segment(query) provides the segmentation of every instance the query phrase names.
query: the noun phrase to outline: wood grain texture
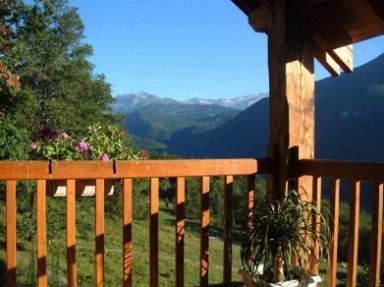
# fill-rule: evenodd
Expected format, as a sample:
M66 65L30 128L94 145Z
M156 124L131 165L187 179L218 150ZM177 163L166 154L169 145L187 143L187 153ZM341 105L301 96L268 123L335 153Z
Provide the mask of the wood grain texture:
M330 223L330 229L332 238L332 242L330 244L329 256L328 269L327 283L327 287L336 287L337 271L337 262L338 242L339 220L340 195L340 179L332 179L331 182L331 189L330 187L331 192L330 203L331 214L333 219Z
M373 191L374 192L373 197L372 227L372 238L370 259L369 274L369 287L377 287L381 286L380 283L382 243L383 204L384 196L383 192L384 188L384 184L380 183L375 183Z
M132 287L132 281L133 275L132 271L133 261L133 253L132 230L132 179L124 179L123 184L123 287Z
M176 257L175 261L176 267L176 275L175 273L176 281L176 286L184 286L184 251L185 229L185 177L177 177L176 200L176 240L175 238L176 246Z
M265 159L232 159L200 160L155 160L133 161L116 161L115 169L112 162L94 161L53 161L49 169L49 161L0 161L0 179L8 180L29 179L61 179L65 180L70 179L93 179L102 178L106 179L123 178L138 178L190 176L212 176L235 175L245 175L257 173L269 173L272 167L269 160ZM53 172L49 173L50 169Z
M7 238L6 243L6 247L7 255L6 253L7 282L7 286L16 287L16 270L17 264L16 249L16 210L16 181L12 180L7 181L6 194L6 234Z
M358 253L359 233L360 204L360 195L361 185L360 181L352 181L350 186L351 186L350 212L349 217L348 247L348 257L347 261L348 263L347 282L347 286L356 286L357 282Z
M233 207L232 203L233 193L233 184L234 180L233 176L226 176L224 184L225 189L224 190L224 226L223 237L224 245L223 243L224 250L223 255L224 253L223 264L223 282L226 284L230 284L232 280L232 234L233 212Z
M100 179L96 179L96 187L95 210L95 262L96 284L97 287L104 287L105 281L105 271L104 244L104 240L105 236L104 231L104 180Z
M36 208L37 220L37 283L38 287L47 287L47 268L46 264L47 260L46 235L46 180L37 180L37 204Z
M67 236L66 240L67 256L67 286L72 287L76 287L77 285L76 276L77 278L76 253L76 248L75 250L76 242L76 193L75 180L67 180L67 191L66 220Z
M209 228L210 220L209 201L210 181L210 177L204 176L206 177L202 177L201 184L201 206L200 241L200 286L208 286L209 280L208 282L209 276Z
M313 184L312 188L313 194L313 200L316 206L316 208L320 213L321 209L321 197L322 179L319 177L314 177L312 178ZM318 261L311 263L310 267L312 274L319 274L319 267L320 263L319 260ZM316 232L320 233L320 218L319 216L315 216L312 220L313 220L314 228ZM314 243L313 250L314 255L319 259L320 254L320 249L319 242L315 241Z
M158 242L159 238L158 234L158 229L159 195L159 178L150 178L150 196L149 194L150 214L149 224L150 232L150 244L149 248L150 262L150 286L157 287L159 283L158 274L159 276L159 253Z

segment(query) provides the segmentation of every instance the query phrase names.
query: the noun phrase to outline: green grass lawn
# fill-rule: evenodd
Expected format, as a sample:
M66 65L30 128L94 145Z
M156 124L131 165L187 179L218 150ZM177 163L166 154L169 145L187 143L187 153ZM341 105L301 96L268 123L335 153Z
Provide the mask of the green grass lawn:
M78 286L95 286L94 265L94 227L93 223L94 209L83 210L77 209L77 233L76 256L78 280ZM171 213L161 210L159 214L159 286L175 286L175 236L174 217ZM122 286L122 224L121 219L110 219L106 213L105 220L105 274L106 286ZM133 225L133 286L149 286L149 220L134 220ZM63 230L56 233L55 238L48 241L47 246L47 252L48 286L66 286L66 255L65 242L66 234ZM185 240L185 286L197 286L199 282L199 260L200 240L199 233L196 229L197 222L187 221ZM35 239L28 242L22 242L22 248L18 248L18 286L35 286L36 263L35 246ZM210 251L209 264L209 280L210 284L222 282L223 272L223 244L219 237L211 237L209 244ZM234 280L241 280L237 272L240 267L240 254L239 247L234 244L233 249L233 276ZM2 262L5 262L5 252L3 247L0 253ZM5 286L4 273L1 282ZM65 220L59 215L56 220ZM47 216L53 216L49 210Z

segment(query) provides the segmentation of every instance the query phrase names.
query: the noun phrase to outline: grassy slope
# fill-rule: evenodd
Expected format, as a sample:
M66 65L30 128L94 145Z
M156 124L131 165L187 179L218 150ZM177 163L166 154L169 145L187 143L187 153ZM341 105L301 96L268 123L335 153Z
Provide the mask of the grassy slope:
M94 267L94 243L93 208L85 212L77 208L77 234L76 257L79 287L95 286ZM174 221L174 216L167 212L160 210L159 219L159 286L175 286L175 227L170 223ZM106 213L105 220L105 272L106 286L122 286L122 224L120 219L110 219ZM149 226L147 220L134 220L133 229L133 286L149 286ZM48 280L48 286L66 286L65 229L58 233L56 237L48 242L48 254L47 258ZM199 250L200 242L199 233L189 227L187 222L185 241L185 286L197 286L199 282ZM33 251L34 241L22 243L24 248L18 248L18 286L35 286L34 279L36 258ZM209 283L218 283L222 281L223 243L215 238L211 238L209 243L210 249L210 264ZM240 267L239 252L239 246L233 246L233 279L240 280L237 271ZM0 252L0 259L3 263L5 259L5 247ZM6 287L4 273L0 285ZM53 216L52 211L48 210L48 216ZM57 216L57 220L64 220L61 216Z

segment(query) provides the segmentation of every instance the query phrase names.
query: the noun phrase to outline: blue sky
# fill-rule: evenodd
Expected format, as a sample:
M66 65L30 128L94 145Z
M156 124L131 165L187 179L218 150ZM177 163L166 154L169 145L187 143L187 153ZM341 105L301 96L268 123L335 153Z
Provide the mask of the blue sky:
M77 7L85 26L86 42L93 46L94 54L90 59L95 66L95 72L105 74L108 82L112 84L113 95L143 91L162 97L168 97L182 100L194 97L211 98L230 98L268 91L267 48L267 37L263 34L255 33L247 23L247 17L229 0L118 0L110 1L70 0L70 5ZM384 52L384 35L355 46L354 60L357 67ZM317 80L330 75L317 64L315 70Z

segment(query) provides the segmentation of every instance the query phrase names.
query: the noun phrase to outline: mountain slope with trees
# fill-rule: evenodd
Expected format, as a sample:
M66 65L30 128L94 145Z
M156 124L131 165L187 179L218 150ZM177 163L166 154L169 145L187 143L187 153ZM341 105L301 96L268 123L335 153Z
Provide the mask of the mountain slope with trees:
M315 112L316 116L316 135L315 152L317 158L384 161L384 132L384 53L365 65L356 68L354 72L349 74L343 74L339 77L327 78L316 82ZM170 133L166 128L161 132L168 137L165 142L157 135L157 140L167 145L167 149L182 157L192 157L196 158L203 157L222 158L235 157L265 157L268 143L269 117L269 98L264 98L245 110L214 128L204 131L200 131L192 128L196 123L192 117L188 126L182 129L174 130ZM133 121L128 129L136 132ZM141 134L141 136L152 138L150 134L145 135ZM160 114L162 110L157 110Z

